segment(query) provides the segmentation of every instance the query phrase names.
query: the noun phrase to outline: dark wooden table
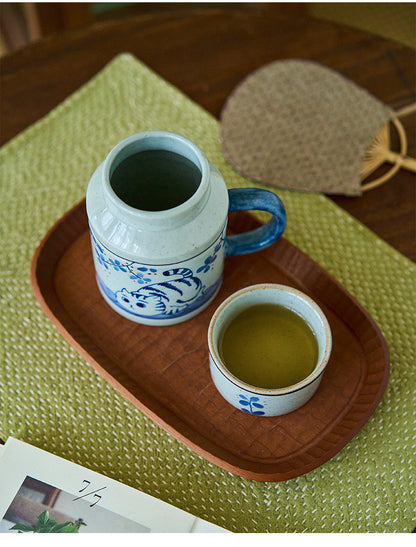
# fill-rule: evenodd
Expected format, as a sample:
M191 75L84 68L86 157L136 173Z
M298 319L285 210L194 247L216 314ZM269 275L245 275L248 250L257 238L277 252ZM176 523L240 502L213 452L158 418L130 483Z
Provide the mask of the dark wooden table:
M253 70L272 60L287 58L312 59L340 72L395 109L405 106L415 101L416 60L415 51L399 44L353 29L299 15L283 16L276 8L267 10L223 9L178 11L148 14L120 21L102 23L52 36L1 59L1 143L5 142L47 113L93 76L118 53L128 50L218 118L225 100L239 81ZM416 261L416 225L415 218L416 196L415 175L402 170L389 182L357 198L335 197L331 198L403 254ZM415 115L404 120L411 155L416 155Z

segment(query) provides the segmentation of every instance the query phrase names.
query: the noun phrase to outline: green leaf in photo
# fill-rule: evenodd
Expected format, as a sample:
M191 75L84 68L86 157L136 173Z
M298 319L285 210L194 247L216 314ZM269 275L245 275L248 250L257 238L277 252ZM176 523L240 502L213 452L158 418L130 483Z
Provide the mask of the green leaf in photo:
M45 510L38 516L37 523L37 528L40 528L46 525L50 519L49 518L49 512L46 510Z
M34 528L31 526L21 523L17 523L9 530L16 530L20 532L25 532L34 531Z

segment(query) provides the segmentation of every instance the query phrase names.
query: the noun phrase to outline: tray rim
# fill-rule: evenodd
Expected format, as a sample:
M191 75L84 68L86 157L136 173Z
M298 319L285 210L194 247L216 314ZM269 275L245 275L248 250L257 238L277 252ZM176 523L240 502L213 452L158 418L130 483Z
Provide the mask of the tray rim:
M368 312L358 301L342 284L306 254L285 238L280 237L300 255L306 258L310 263L327 277L347 297L366 319L377 338L384 357L384 375L371 402L367 404L367 409L363 417L355 422L353 427L349 427L349 433L341 435L341 440L324 452L324 456L309 464L305 464L301 471L290 469L283 471L264 470L260 471L241 467L201 446L204 436L185 422L181 421L186 430L190 430L197 434L198 442L190 438L176 427L150 408L134 395L121 383L105 369L71 333L55 314L45 298L38 279L37 273L40 259L51 238L67 220L77 213L84 216L88 223L84 198L67 211L50 227L37 246L31 262L30 277L32 288L37 301L41 308L61 335L86 362L125 398L155 423L199 456L227 471L243 478L263 482L279 482L292 479L307 473L319 467L331 459L346 446L370 419L382 398L388 383L390 371L390 363L388 347L379 328ZM342 418L321 435L322 439L337 430L351 410L351 407ZM72 240L74 242L85 233L85 225ZM55 271L56 265L65 253L64 249L54 264L51 271ZM354 397L354 402L361 391L361 385ZM246 212L254 221L259 222L254 216ZM273 467L273 464L264 464L264 467ZM220 451L227 452L227 449L220 447ZM307 446L313 446L317 443L311 442Z

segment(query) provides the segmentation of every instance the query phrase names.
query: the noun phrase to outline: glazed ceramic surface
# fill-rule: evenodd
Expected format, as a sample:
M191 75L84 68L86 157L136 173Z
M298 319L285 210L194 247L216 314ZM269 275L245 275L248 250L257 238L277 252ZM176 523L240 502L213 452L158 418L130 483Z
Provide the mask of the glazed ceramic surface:
M102 295L109 305L121 315L136 322L153 325L169 325L189 319L207 307L220 289L225 256L253 252L267 247L280 237L286 227L286 216L283 204L276 195L268 191L248 188L228 191L221 175L195 144L182 136L166 132L152 131L131 136L118 144L94 173L87 190L86 201L97 282ZM128 205L117 196L110 184L111 175L116 167L127 157L142 150L168 150L181 155L194 163L201 172L201 182L193 195L180 205L161 211L144 211ZM273 214L272 218L266 225L246 233L225 237L228 212L249 209L267 210Z
M315 393L319 385L330 356L332 344L332 337L328 322L322 311L314 301L300 291L284 285L274 284L261 284L248 287L236 292L228 298L218 307L211 320L208 332L208 341L211 376L218 391L230 404L246 413L258 416L277 416L290 413L304 405ZM265 303L281 305L295 312L306 321L312 330L318 343L318 359L315 367L311 374L301 381L294 385L278 389L265 389L247 384L228 371L221 359L219 351L219 341L224 328L233 318L249 306Z

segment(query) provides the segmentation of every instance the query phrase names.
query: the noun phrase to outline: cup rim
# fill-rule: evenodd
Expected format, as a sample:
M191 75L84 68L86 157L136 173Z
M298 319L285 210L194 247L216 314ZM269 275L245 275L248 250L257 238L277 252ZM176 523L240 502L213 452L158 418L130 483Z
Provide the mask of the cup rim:
M205 202L209 189L209 167L207 159L200 148L196 144L186 137L174 132L159 130L151 130L134 134L124 139L114 146L108 154L103 163L103 176L105 193L110 202L117 207L118 210L130 218L131 216L137 222L141 221L145 222L148 227L155 223L159 224L167 221L171 223L177 221L189 210L199 210ZM163 140L167 142L175 141L191 149L199 164L198 167L201 173L201 179L197 189L186 201L174 207L157 211L150 211L134 207L128 204L119 197L113 189L111 185L111 170L114 162L122 151L128 147L141 146L137 143L142 143L145 149L153 149L152 142ZM160 150L160 146L154 147Z
M271 283L263 283L246 287L235 292L222 302L215 311L211 319L208 329L208 346L210 355L215 366L228 380L238 387L252 393L263 395L278 396L290 394L300 390L310 385L323 374L330 357L332 346L332 336L330 327L327 319L322 310L313 299L301 291L287 285ZM264 388L255 386L245 382L234 375L226 368L217 351L214 339L214 327L220 316L232 301L240 298L245 294L249 292L257 292L261 290L276 290L284 292L291 292L306 302L315 312L319 316L324 328L326 339L326 344L324 352L321 358L311 373L299 382L282 388Z

